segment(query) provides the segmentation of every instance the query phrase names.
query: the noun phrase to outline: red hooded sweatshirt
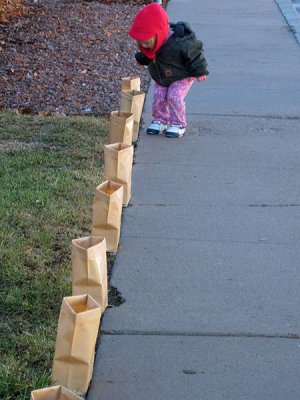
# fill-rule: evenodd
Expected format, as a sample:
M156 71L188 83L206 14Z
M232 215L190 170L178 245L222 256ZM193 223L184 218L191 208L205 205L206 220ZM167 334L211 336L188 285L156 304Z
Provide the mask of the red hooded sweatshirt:
M143 40L147 40L152 37L156 35L156 44L153 49L145 48L139 46L141 52L145 54L148 58L153 59L157 51L168 37L169 29L169 21L168 16L166 12L159 4L155 3L151 3L144 7L136 14L129 32L130 37L138 41Z

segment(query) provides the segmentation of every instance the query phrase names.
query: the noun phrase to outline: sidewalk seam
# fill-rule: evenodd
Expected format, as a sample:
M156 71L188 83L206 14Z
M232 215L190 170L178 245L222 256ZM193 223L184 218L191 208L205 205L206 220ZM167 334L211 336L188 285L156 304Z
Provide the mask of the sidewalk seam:
M231 332L187 332L165 331L166 332L158 331L138 331L122 330L118 331L114 330L102 330L100 335L113 336L157 336L170 337L174 336L185 337L209 337L232 338L248 338L283 339L300 339L300 334L293 333L281 334L248 333L240 332L235 333Z
M298 242L279 242L268 240L259 240L255 241L229 240L211 240L188 238L184 238L168 237L162 236L164 237L154 236L147 236L143 235L142 238L151 240L154 239L158 241L176 241L208 243L212 243L233 244L262 245L269 245L292 246L298 246ZM141 239L141 237L142 236L132 236L128 235L127 234L126 239ZM122 251L122 249L119 250Z

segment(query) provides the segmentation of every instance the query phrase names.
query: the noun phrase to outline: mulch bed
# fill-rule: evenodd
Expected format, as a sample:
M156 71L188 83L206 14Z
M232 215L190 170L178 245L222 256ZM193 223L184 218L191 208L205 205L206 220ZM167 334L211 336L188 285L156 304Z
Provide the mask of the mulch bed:
M99 1L38 0L38 2L28 3L20 16L6 20L0 24L0 108L17 109L22 112L34 113L38 112L45 113L106 115L119 108L121 78L128 76L140 76L142 81L142 90L146 91L149 83L149 76L146 70L136 64L134 57L136 45L129 37L127 33L136 12L145 4L151 2L146 0L116 1L105 0Z

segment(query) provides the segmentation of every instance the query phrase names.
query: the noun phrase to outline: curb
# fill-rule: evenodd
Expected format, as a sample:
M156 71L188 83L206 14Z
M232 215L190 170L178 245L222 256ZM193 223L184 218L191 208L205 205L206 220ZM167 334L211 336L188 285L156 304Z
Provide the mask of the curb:
M277 5L279 8L286 21L291 28L291 30L293 33L298 44L300 45L300 6L300 0L297 0L293 2L290 0L275 0ZM297 9L295 6L299 6ZM296 10L299 9L299 11Z

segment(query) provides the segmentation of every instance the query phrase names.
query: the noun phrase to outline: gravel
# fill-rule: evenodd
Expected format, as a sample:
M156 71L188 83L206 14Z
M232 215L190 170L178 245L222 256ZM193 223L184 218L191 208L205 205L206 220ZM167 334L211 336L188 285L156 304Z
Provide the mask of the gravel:
M108 115L111 111L119 109L121 78L128 76L141 76L142 90L146 91L149 84L149 76L146 69L137 65L134 56L137 46L129 37L127 33L136 12L149 1L106 1L98 2L45 0L39 3L34 3L27 8L28 12L17 19L12 19L9 23L0 25L0 108L16 109L30 113L40 112L47 113Z

